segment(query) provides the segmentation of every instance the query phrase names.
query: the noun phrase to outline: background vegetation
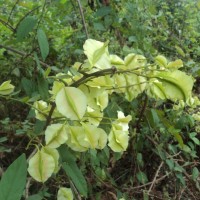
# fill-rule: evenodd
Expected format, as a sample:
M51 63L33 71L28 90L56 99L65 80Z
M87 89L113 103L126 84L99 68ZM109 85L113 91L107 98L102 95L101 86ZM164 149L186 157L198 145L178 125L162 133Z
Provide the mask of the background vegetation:
M67 73L75 62L83 62L85 58L83 50L83 44L88 37L104 42L109 41L109 54L116 54L122 58L131 53L139 54L145 56L149 63L154 63L156 56L163 55L170 61L181 59L185 65L181 68L195 79L193 90L194 102L190 102L190 106L182 102L176 102L160 100L156 100L142 93L130 102L125 99L123 94L113 93L104 112L105 120L99 125L106 130L110 128L107 124L107 118L116 118L118 109L122 111L127 115L131 115L132 120L129 124L131 137L127 150L122 153L113 152L107 146L102 150L92 150L82 153L75 153L61 146L60 153L63 161L72 160L71 166L76 170L72 173L67 173L65 169L61 170L44 184L36 182L28 174L25 183L20 177L14 186L26 184L21 199L32 200L48 199L53 200L57 198L57 192L61 186L71 188L75 199L137 199L167 199L200 199L200 180L199 176L200 164L199 156L200 152L200 114L199 107L200 77L200 0L194 0L113 0L107 1L91 0L87 1L53 0L36 1L28 0L23 1L19 0L14 1L0 0L0 83L10 80L16 88L12 95L0 97L0 177L7 169L11 168L11 173L21 166L21 171L26 170L26 162L21 162L17 165L11 165L23 152L28 160L31 157L36 145L42 143L44 136L45 122L35 118L35 112L31 108L34 102L40 99L48 99L49 95L48 91L54 83L43 75L48 73L52 76L58 73ZM22 155L19 159L23 160L26 157ZM45 42L47 37L48 45L40 42ZM77 184L75 180L80 180ZM83 187L84 183L88 187Z

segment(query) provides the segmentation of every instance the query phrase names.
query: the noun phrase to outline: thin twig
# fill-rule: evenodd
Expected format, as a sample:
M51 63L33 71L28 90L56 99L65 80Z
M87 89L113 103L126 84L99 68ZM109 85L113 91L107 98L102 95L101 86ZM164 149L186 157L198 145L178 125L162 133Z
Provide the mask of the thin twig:
M14 53L18 54L18 55L26 57L27 54L23 52L12 48L13 47L8 47L0 44L0 48L3 48ZM50 67L51 66L41 61L39 61L42 66L46 67ZM33 58L34 60L36 59L32 56L29 57Z
M83 11L80 0L77 0L79 8L80 13L81 15L82 21L85 31L87 39L89 38L89 36L86 24L84 16Z
M156 172L153 180L151 185L150 186L148 191L148 195L149 195L153 187L156 182L156 180L161 169L164 163L163 161L162 161L159 166Z
M36 10L42 6L38 6L36 7L27 13L20 19L15 28L16 31L18 27L21 22L29 15Z
M27 180L27 181L25 189L25 200L27 200L29 196L29 191L30 183L32 179L30 176Z
M17 0L13 6L10 13L8 18L7 23L9 23L11 17L14 10L16 6L19 2L21 0Z
M149 182L145 184L133 187L124 188L122 189L127 191L128 189L128 191L131 190L141 189L142 188L150 185L154 182L153 181ZM155 183L157 184L159 182L163 180L171 174L173 172L171 172L167 174L157 179L156 179Z
M70 186L71 188L74 192L78 200L81 200L81 197L79 193L74 185L74 183L70 180L69 179Z
M15 28L12 27L9 23L4 21L1 19L0 18L0 23L2 23L5 27L9 28L12 32L15 32Z

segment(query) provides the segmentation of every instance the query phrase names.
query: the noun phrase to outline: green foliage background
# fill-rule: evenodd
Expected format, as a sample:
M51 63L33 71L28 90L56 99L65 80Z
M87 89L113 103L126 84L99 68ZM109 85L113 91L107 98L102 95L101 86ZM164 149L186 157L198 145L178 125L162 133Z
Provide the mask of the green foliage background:
M91 150L85 153L75 153L68 149L61 147L59 151L63 165L63 169L44 184L27 179L28 193L22 194L22 199L56 199L57 193L61 186L70 187L73 191L75 199L185 199L198 199L200 193L199 178L200 162L199 158L200 148L200 121L199 106L181 106L181 102L174 103L170 101L157 100L148 97L143 93L129 103L122 94L113 93L104 112L106 117L100 125L105 130L110 130L109 118L117 118L117 110L122 110L126 115L130 114L133 119L130 124L131 136L128 149L123 153L115 153L106 147L102 151L96 150ZM78 1L67 0L19 1L0 0L0 83L10 79L16 87L15 92L9 97L0 97L0 171L4 172L11 167L11 163L24 152L28 159L34 150L35 146L41 144L45 123L35 118L34 111L29 107L38 99L48 100L49 96L49 90L53 81L47 79L48 74L53 76L58 73L67 73L75 62L84 60L83 45L87 38L84 28L80 11L78 5ZM90 1L82 0L81 3L89 37L104 42L109 41L109 52L124 57L129 53L134 53L143 55L147 58L149 63L154 63L156 55L163 55L170 61L180 59L184 62L183 70L194 77L196 81L193 90L194 98L199 98L200 68L200 0L145 0L110 0L109 6L105 6L99 1ZM87 182L88 188L83 187L75 181L78 177L81 183ZM93 6L88 2L94 2ZM66 173L71 169L72 173Z

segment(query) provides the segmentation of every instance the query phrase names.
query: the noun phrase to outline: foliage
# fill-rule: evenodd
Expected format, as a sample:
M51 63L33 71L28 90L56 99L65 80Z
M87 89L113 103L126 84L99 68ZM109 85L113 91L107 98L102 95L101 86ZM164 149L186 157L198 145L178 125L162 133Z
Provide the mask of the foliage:
M0 182L0 197L7 199L59 199L139 199L158 198L163 199L188 198L199 195L199 148L200 142L199 135L200 119L198 110L200 103L198 98L199 86L199 16L200 2L196 0L174 1L149 0L145 1L132 0L124 1L71 1L67 0L53 1L0 1L1 6L0 23L0 58L1 62L0 109L0 155L3 159L0 169L4 172Z

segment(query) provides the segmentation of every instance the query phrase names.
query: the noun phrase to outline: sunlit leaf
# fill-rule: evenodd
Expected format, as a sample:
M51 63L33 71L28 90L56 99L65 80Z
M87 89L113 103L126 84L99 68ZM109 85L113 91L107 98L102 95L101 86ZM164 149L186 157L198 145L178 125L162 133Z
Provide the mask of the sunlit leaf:
M48 147L55 148L59 147L60 145L66 143L66 142L68 138L68 131L66 125L62 124L51 124L53 125L48 126L45 132L45 138L46 144Z
M29 173L35 180L39 182L43 182L43 183L51 176L54 171L56 166L55 161L52 155L51 155L47 153L46 154L44 150L38 150L36 154L29 160L29 164L28 171Z
M155 75L155 76L162 84L162 86L164 90L164 92L167 98L175 101L176 100L182 100L186 101L191 95L191 93L193 86L194 81L192 77L185 74L185 73L178 70L176 70L172 72L161 72Z
M52 156L54 160L55 166L54 173L57 173L59 169L59 154L57 150L55 149L53 149L47 146L44 147L40 150L47 154Z
M155 59L156 63L161 67L164 67L164 69L167 65L167 60L164 56L160 55L158 55Z
M112 130L109 135L108 138L108 142L109 140L108 146L115 152L121 152L126 150L128 146L128 139L129 141L128 131L114 130Z
M183 63L182 60L179 59L172 62L169 62L167 66L165 67L172 69L178 69L182 67L183 67Z
M124 62L125 66L128 68L132 69L139 68L137 69L144 67L146 63L146 59L145 57L141 55L137 55L133 53L129 54L125 57Z
M45 101L39 100L41 101L35 101L33 105L34 109L35 107L35 112L36 118L42 121L45 121L46 119L46 117L48 113L50 110L50 106L48 106L48 105Z
M57 198L57 200L73 200L73 194L71 189L69 188L61 187L60 189L59 187Z
M86 111L87 105L87 101L86 97L82 91L76 88L72 87L65 87L58 92L56 96L56 105L59 112L66 117L72 120L80 120L84 115Z
M11 84L10 83L11 81L10 80L8 81L3 82L0 86L0 95L7 95L11 94L14 90L14 86Z
M69 126L69 132L70 130L69 137L66 143L67 143L67 144L72 150L82 152L87 151L88 142L83 139L85 139L85 135L84 128L79 126Z
M108 52L108 42L104 43L93 39L87 39L83 46L85 55L86 55L91 66L92 67L94 66L100 69L110 68L111 67L110 60Z

